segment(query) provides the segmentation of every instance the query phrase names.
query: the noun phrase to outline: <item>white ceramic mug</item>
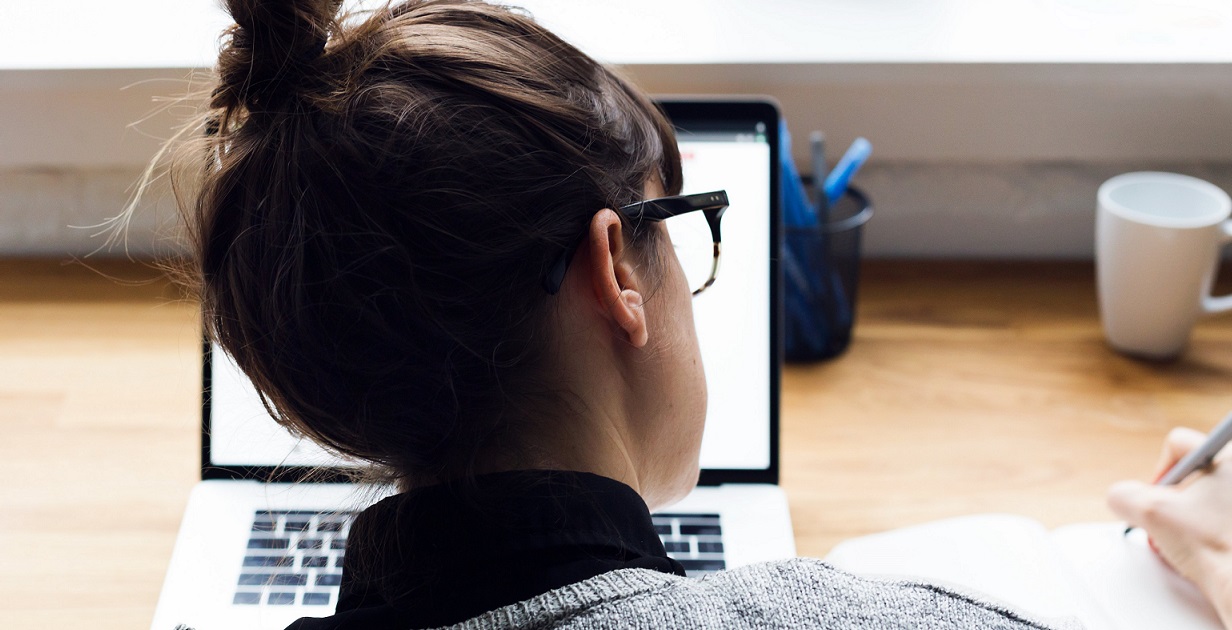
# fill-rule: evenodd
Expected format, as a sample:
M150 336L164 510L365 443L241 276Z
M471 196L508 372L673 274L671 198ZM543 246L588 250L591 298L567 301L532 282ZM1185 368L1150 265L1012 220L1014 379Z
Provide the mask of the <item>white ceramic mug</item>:
M1232 309L1232 296L1212 297L1210 291L1217 272L1222 246L1232 241L1232 201L1223 190L1203 180L1184 175L1156 172L1137 172L1115 176L1099 186L1096 231L1096 251L1100 313L1106 339L1113 348L1128 354L1162 360L1180 355L1188 342L1192 327L1201 316Z

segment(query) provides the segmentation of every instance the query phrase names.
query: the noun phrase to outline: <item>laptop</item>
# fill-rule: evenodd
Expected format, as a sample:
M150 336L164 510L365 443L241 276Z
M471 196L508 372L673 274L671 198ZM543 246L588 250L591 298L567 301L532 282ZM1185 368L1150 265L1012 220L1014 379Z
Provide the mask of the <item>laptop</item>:
M781 316L778 106L768 99L718 100L670 98L659 101L677 128L684 173L684 194L726 189L731 204L723 219L723 257L717 282L692 301L709 392L708 412L701 450L700 484L688 497L653 518L669 554L681 561L690 576L796 555L786 498L779 486L779 408ZM192 490L152 625L154 630L171 630L181 624L200 630L281 628L300 617L331 615L336 605L346 538L353 515L392 492L390 488L345 483L347 468L358 464L338 459L307 440L295 437L272 421L249 381L219 348L207 343L203 348L202 481Z

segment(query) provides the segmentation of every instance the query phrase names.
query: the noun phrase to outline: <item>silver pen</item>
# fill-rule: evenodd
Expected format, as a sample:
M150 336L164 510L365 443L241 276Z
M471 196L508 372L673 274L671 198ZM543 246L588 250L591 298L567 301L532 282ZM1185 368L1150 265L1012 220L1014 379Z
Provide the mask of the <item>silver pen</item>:
M813 187L815 192L814 206L819 217L819 223L824 229L828 221L829 201L825 193L825 181L828 174L825 153L825 135L820 131L813 131L810 135L810 146Z
M1215 457L1232 439L1232 413L1229 413L1215 429L1211 431L1201 445L1190 452L1169 469L1155 484L1163 486L1176 485L1195 472L1209 467ZM1132 530L1133 526L1126 528L1126 533Z

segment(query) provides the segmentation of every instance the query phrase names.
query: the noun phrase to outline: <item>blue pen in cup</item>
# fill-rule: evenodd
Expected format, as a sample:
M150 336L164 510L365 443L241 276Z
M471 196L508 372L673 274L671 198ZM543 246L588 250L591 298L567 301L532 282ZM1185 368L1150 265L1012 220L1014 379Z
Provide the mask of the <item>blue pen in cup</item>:
M805 191L790 155L790 144L785 145L782 183L785 224L783 266L785 285L785 358L789 361L814 361L834 357L842 353L850 342L854 323L861 253L861 234L872 213L872 204L860 191L848 187L851 179L871 155L871 142L859 137L831 172L826 172L823 134L816 132L809 137L813 191Z
M790 135L787 129L785 120L780 122L780 166L781 202L785 224L789 226L804 226L817 224L817 216L812 206L809 202L801 179L792 156L792 150Z
M824 193L831 206L844 196L849 184L850 180L868 159L871 154L872 146L868 140L858 136L826 178L824 185Z

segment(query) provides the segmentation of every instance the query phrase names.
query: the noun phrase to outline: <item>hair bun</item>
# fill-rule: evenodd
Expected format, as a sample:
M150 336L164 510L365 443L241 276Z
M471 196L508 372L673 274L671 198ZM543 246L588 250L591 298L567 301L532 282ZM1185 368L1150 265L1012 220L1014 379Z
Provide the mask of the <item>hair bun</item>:
M250 110L269 110L298 96L306 79L311 76L311 65L323 52L330 33L333 29L341 0L224 0L225 7L236 22L223 33L224 42L218 60L218 86L214 93L213 107L242 106Z

